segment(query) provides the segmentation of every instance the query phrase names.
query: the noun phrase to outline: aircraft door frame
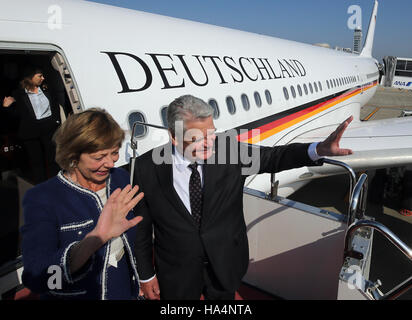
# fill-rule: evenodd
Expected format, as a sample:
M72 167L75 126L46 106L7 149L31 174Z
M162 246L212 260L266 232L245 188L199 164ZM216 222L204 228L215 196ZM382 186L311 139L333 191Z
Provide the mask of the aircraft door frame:
M80 91L75 79L73 72L70 67L68 60L63 51L60 47L50 44L31 43L19 42L10 42L0 41L0 51L8 51L15 52L24 51L25 54L30 54L30 52L34 52L55 53L55 54L51 61L52 66L60 75L70 102L73 113L79 113L85 108L81 107L84 105L81 96Z

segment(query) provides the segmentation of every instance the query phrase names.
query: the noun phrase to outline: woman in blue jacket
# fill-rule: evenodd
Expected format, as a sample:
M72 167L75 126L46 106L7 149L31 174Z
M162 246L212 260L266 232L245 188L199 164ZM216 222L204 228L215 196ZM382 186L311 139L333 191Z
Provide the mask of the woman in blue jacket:
M134 215L133 208L143 197L143 193L137 194L138 186L132 189L129 183L129 174L121 168L114 168L124 136L124 132L108 113L100 109L91 109L78 114L71 115L55 134L56 160L62 169L56 177L36 186L27 192L23 202L25 224L21 229L23 240L22 246L24 267L23 276L23 284L34 292L41 294L42 298L98 299L131 299L139 297L139 280L133 254L135 231L133 227L143 219Z

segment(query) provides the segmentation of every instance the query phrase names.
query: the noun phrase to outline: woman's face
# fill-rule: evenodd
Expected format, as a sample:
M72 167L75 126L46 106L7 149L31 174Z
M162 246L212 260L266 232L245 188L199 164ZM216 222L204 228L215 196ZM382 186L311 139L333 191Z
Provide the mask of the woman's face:
M36 73L31 79L31 81L33 85L34 86L39 87L43 82L45 78L44 77L42 73Z
M97 184L101 184L105 182L109 174L110 169L114 167L115 162L119 159L119 147L114 147L110 149L101 150L97 152L91 153L82 153L79 160L76 168L77 172L81 175L80 177L82 181L86 180L86 182Z

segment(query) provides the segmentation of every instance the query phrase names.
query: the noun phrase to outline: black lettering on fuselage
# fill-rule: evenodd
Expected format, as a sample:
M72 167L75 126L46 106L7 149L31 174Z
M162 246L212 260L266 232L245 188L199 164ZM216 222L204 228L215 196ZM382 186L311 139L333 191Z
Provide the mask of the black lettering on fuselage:
M307 73L305 66L298 59L291 59L277 58L269 60L268 58L256 58L244 56L237 58L230 56L226 56L222 57L210 55L204 56L198 55L156 53L145 53L144 55L151 57L145 60L131 53L117 52L101 52L107 55L112 63L121 85L122 90L117 93L139 92L146 90L153 86L153 79L158 73L164 85L159 89L167 89L184 88L191 83L195 86L201 87L205 87L215 81L221 80L219 84L238 83L242 83L248 80L252 82L274 80L285 78L305 77ZM125 77L132 75L138 81L133 83ZM124 58L131 59L132 63L125 63ZM218 77L211 77L213 71L217 73ZM135 63L136 68L132 67ZM119 59L121 56L123 60Z
M216 61L217 60L219 60L221 62L220 58L217 56L203 56L203 58L204 60L209 59L211 60L217 72L220 77L221 81L221 84L225 84L227 83L222 74Z
M282 77L285 78L285 73L287 73L290 79L292 77L291 75L279 59L278 62L282 73Z
M197 85L198 86L205 86L208 84L209 80L207 73L203 65L200 60L198 55L192 56L196 58L202 69L204 73L205 79L206 80L202 83L197 82L194 78L191 71L186 62L184 59L184 55L174 55L178 57L182 64L186 72L193 84Z
M252 81L256 81L258 80L258 76L255 77L257 78L252 78L247 72L245 69L244 64L243 66L243 61L245 60L249 62L251 65L250 59L245 57L241 57L240 59L239 57L239 63L241 67L243 72L246 76L248 78Z
M232 57L225 56L223 59L223 60L228 67L237 73L240 77L240 79L235 78L233 74L231 74L232 78L235 83L242 83L244 79L244 77L241 71L234 66L235 65L237 65ZM234 65L232 65L226 60L230 60L232 61Z
M155 64L162 79L164 86L162 89L167 89L180 88L185 87L185 82L183 78L181 83L176 85L172 85L169 83L169 79L167 78L166 73L171 71L178 75L172 63L171 66L167 67L162 66L158 58L159 57L168 57L173 63L173 58L168 54L161 54L147 53L153 60Z
M134 55L129 53L115 52L101 52L108 55L113 65L122 87L122 91L118 92L119 93L136 92L143 91L147 89L151 86L152 82L152 75L150 69L144 61L140 58ZM139 63L140 67L142 67L144 71L146 80L144 84L141 88L135 89L130 88L125 76L116 57L118 55L122 55L130 57Z
M256 58L251 58L251 59L255 65L259 72L262 80L266 80L262 72L263 69L266 73L269 79L272 80L273 78L272 79L271 75L264 62L264 59L260 58L258 60L260 61L261 65L258 65L258 64L255 59Z

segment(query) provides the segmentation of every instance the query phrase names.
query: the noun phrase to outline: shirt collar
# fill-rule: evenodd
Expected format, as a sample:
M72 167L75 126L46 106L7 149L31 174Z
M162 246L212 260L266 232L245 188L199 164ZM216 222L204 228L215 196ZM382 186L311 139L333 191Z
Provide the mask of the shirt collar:
M173 165L180 171L182 171L188 168L188 167L192 162L184 157L184 155L179 152L174 146L173 149ZM202 166L203 162L198 160L197 163Z
M35 92L30 91L25 88L26 89L24 89L27 94L36 94ZM41 88L39 86L38 89L38 93L37 94L41 94L42 92Z

